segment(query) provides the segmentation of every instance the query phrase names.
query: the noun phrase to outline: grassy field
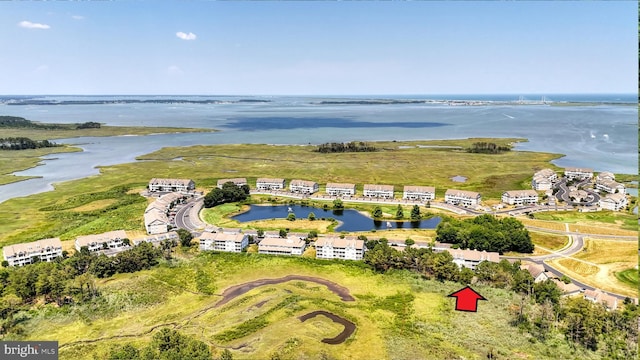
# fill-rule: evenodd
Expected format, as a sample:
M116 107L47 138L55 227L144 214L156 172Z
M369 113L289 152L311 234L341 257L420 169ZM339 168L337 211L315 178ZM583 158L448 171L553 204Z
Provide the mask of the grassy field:
M638 288L628 281L621 281L617 273L623 273L630 269L635 269L638 263L637 253L637 242L633 241L621 241L587 238L585 241L585 247L582 252L574 255L572 259L568 259L564 258L551 261L550 264L569 276L590 285L606 290L633 297L638 297Z
M628 235L633 236L638 230L637 215L623 212L602 211L596 212L573 212L542 212L533 214L535 218L541 220L550 220L568 223L571 230L576 231L593 232L597 234L607 234L607 232L617 228L620 232L609 234L620 235Z
M561 249L568 244L569 240L567 236L555 234L546 233L535 231L530 231L529 233L534 244L545 248L551 250L557 250Z
M26 315L24 339L59 340L61 359L84 359L105 358L111 345L129 343L141 346L162 326L171 327L207 343L219 355L224 348L229 349L236 359L267 359L276 354L283 359L449 359L485 359L490 348L499 359L595 359L594 354L578 350L574 353L560 336L552 336L548 343L540 343L509 325L512 316L508 309L519 300L514 294L502 290L479 286L474 288L490 301L481 302L477 313L455 312L455 300L446 296L460 288L459 284L428 281L404 271L380 275L356 263L319 261L254 254L204 254L197 257L134 274L121 274L99 283L102 299L94 305L60 309L48 305ZM258 287L218 308L214 306L227 287L263 278L279 278L290 274L305 275L327 279L348 289L355 301L345 302L325 287L314 282L296 281ZM342 330L340 326L321 316L301 323L296 317L315 310L329 311L356 324L356 331L346 342L336 345L323 344L320 339L335 336Z
M637 268L633 269L629 269L618 272L615 273L616 278L624 283L634 287L634 288L638 288L639 284L639 273Z

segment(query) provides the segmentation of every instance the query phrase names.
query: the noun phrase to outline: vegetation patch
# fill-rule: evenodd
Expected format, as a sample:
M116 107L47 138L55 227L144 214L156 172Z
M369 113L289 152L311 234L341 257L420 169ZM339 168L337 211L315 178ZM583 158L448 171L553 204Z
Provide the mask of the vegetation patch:
M636 268L631 268L633 269L629 269L615 273L616 278L622 282L627 284L635 288L638 288L639 284L639 276L638 269Z

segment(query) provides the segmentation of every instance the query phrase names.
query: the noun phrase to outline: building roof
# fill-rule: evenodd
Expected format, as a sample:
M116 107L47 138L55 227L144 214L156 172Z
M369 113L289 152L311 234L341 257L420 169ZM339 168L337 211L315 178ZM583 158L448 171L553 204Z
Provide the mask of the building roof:
M289 236L286 238L265 238L259 242L259 248L262 248L266 246L269 247L281 248L282 247L293 247L297 248L304 247L306 243L298 237L293 236Z
M502 194L505 195L505 194L510 197L521 197L538 196L538 193L534 190L513 190L509 191L506 191Z
M609 194L605 197L603 199L602 197L600 201L615 202L617 203L622 202L626 200L625 194L621 193L616 193L612 194Z
M545 272L544 266L537 264L529 264L525 265L522 265L521 268L528 271L534 279L538 277L541 274Z
M570 167L566 167L564 171L567 172L571 172L588 173L592 173L593 171L593 169L589 168L584 168Z
M392 185L387 185L369 184L365 184L363 189L365 190L376 191L389 191L393 192L394 190L394 186Z
M122 239L127 238L127 233L123 230L117 230L113 231L107 232L101 234L97 234L82 236L78 236L75 243L81 247L86 246L92 243L104 243L113 240L118 239Z
M449 189L445 192L445 196L450 195L448 196L453 196L471 198L476 198L480 196L480 193L471 191L453 189Z
M596 184L597 184L608 187L614 189L614 188L623 187L624 189L624 184L622 184L614 180L602 179L601 180L600 178L596 180Z
M364 240L355 239L351 238L346 238L342 239L338 237L331 236L329 237L322 237L317 239L315 243L316 248L318 247L331 246L335 248L345 248L350 247L358 249L364 249Z
M226 233L222 232L214 233L210 233L204 232L206 233L202 233L199 239L203 240L222 241L232 241L237 243L241 243L246 235L241 233Z
M281 184L285 182L285 179L281 178L258 178L256 181L256 183L276 183Z
M571 282L567 284L557 279L551 279L564 294L568 294L580 292L581 288L578 286Z
M353 189L357 186L355 184L345 183L327 183L326 185L326 189L332 188L347 189Z
M596 178L605 180L603 179L615 180L615 176L612 172L604 171L602 172L600 172Z
M231 182L237 185L238 184L247 184L247 182L246 178L230 178L226 179L218 179L217 181L217 185L220 186L228 182Z
M435 193L435 187L429 186L414 186L406 185L408 186L404 186L404 192L412 192L431 193Z
M481 261L500 262L499 253L495 252L480 251L476 250L460 249L447 249L455 259L461 259L471 261Z
M604 292L599 289L593 290L585 290L584 297L589 300L594 301L598 303L603 303L610 309L615 309L617 306L617 298Z
M315 183L317 182L312 181L296 179L290 181L290 186L301 186L314 187L319 184Z
M150 185L162 185L166 186L177 185L188 186L194 180L188 179L181 179L161 178L152 178L149 182Z
M557 176L556 172L551 169L547 168L535 172L534 177L539 176L547 178L555 175Z
M39 252L43 249L46 249L47 247L60 248L62 247L60 238L48 238L32 242L27 243L23 243L5 246L3 248L3 252L5 257L13 256L19 253L30 253Z

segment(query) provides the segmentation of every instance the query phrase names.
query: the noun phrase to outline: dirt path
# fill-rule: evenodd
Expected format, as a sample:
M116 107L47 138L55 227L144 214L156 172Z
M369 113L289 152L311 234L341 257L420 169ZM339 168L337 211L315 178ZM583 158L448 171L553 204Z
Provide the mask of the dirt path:
M222 294L222 299L215 304L215 307L219 307L227 303L237 297L244 294L253 289L262 286L282 283L290 281L297 280L312 282L324 285L332 292L336 294L344 301L356 301L350 294L348 289L330 281L320 278L308 276L296 275L289 275L284 277L275 279L261 279L242 284L237 285L227 288Z
M319 310L300 316L299 318L301 322L303 322L319 315L323 315L327 317L333 321L340 324L344 326L344 330L334 338L327 338L320 340L323 342L329 344L341 344L348 338L352 335L356 328L355 324L332 313L323 310Z

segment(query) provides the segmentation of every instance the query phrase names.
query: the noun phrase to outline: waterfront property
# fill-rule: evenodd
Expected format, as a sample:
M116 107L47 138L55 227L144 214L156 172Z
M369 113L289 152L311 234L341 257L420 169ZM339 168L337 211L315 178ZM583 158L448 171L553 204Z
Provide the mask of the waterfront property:
M51 261L57 257L62 257L62 246L59 238L50 238L48 239L44 239L33 242L10 245L3 247L3 254L4 260L8 262L9 266L21 266L31 264L36 257L41 261Z
M625 185L609 179L597 177L595 185L595 189L603 191L609 193L620 193L624 194L626 191Z
M302 255L306 246L306 242L299 237L301 236L294 236L290 235L286 238L266 237L260 241L258 248L258 252L262 254L281 255Z
M244 234L240 232L234 233L216 232L218 233L208 233L206 232L201 234L199 241L199 246L201 251L207 251L211 250L215 251L232 252L238 253L248 246L248 235Z
M453 262L459 266L460 268L465 267L475 270L476 266L483 261L488 261L497 263L500 261L499 257L499 253L495 252L491 252L474 250L452 249L447 250L453 257Z
M321 259L335 259L358 260L362 260L364 255L365 250L364 241L352 237L344 238L333 236L326 237L322 237L317 239L315 243L316 253L316 258Z
M170 232L168 232L155 235L151 235L146 237L135 239L131 242L136 246L140 244L140 243L147 242L154 244L152 245L157 245L166 240L174 240L176 241L180 239L177 233L173 231Z
M593 176L593 169L587 168L566 167L564 171L564 175L568 180L572 180L576 179L580 180L591 179Z
M248 185L246 178L230 178L228 179L221 179L217 180L217 188L222 189L223 185L228 182L230 182L234 184L239 187L244 185Z
M481 195L477 192L461 190L452 189L448 189L445 194L445 203L455 205L469 207L475 207L479 205L481 200Z
M173 207L184 199L184 195L176 192L170 193L162 196L152 203L148 205L145 211L144 216L145 227L148 234L155 234L166 233L170 224L167 214Z
M539 199L538 194L535 190L513 190L503 192L502 197L502 202L511 205L520 205L537 204Z
M601 198L599 202L599 206L603 209L611 210L614 211L618 211L624 209L627 205L627 201L626 197L624 193L615 193L613 194L609 194L605 197Z
M427 186L404 186L403 199L408 200L414 200L429 201L435 199L435 187Z
M365 184L363 190L363 196L373 198L382 198L389 199L393 198L394 189L394 185L383 185L369 184Z
M547 168L548 169L543 169L537 172L533 175L532 184L532 189L539 191L550 190L555 182L558 180L557 173L552 170Z
M291 180L290 183L289 188L292 193L311 194L315 193L319 190L319 186L317 182L295 179L297 180Z
M279 178L258 178L256 182L256 186L257 190L269 191L274 190L283 190L285 187L285 179Z
M148 187L151 192L159 191L164 192L189 192L195 190L195 184L193 180L189 179L176 179L152 178L149 182Z
M333 196L351 196L355 195L356 189L356 185L347 183L327 183L325 189L327 194Z
M618 306L618 300L617 298L602 291L598 289L593 290L585 290L584 295L584 299L591 301L595 303L603 304L609 310L616 310Z
M598 174L596 178L597 182L599 180L615 180L615 176L612 172L604 171Z
M80 251L82 247L87 247L90 252L96 252L102 250L123 248L128 246L124 241L127 237L125 230L116 230L114 231L107 232L100 234L82 236L78 236L75 241L75 247L77 251Z

